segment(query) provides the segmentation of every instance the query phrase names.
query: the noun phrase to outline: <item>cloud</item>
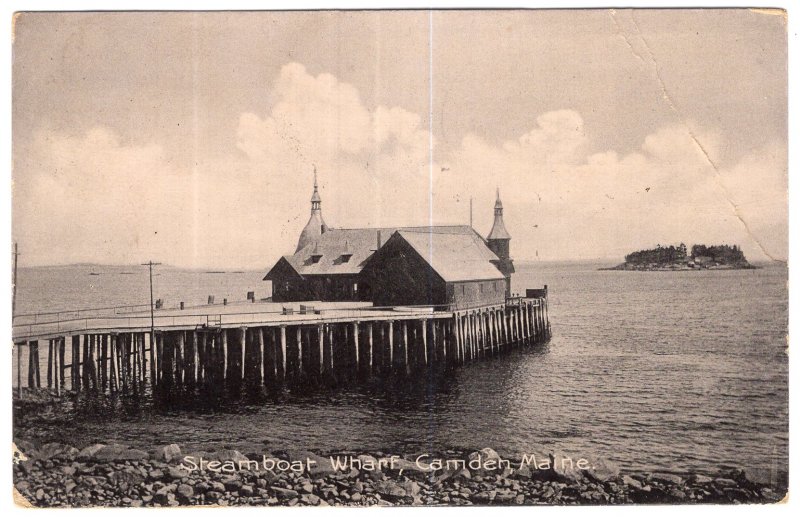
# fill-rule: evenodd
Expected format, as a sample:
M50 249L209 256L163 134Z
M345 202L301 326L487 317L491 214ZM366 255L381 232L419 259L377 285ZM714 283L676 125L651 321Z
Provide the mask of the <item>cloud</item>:
M692 122L655 128L632 153L597 148L580 112L568 109L546 112L535 117L529 129L512 140L495 142L475 133L466 134L455 151L438 150L420 115L398 106L365 106L356 88L325 72L314 76L298 63L285 64L273 83L264 87L264 109L239 114L235 145L210 162L176 163L159 144L130 142L108 127L96 127L77 135L44 129L37 132L14 172L14 233L29 264L84 262L135 263L152 259L183 266L269 267L278 256L291 251L309 215L312 169L318 169L325 221L334 227L385 226L467 223L470 198L474 198L474 226L484 235L491 227L495 185L501 189L507 226L512 235L512 254L518 258L621 258L631 250L661 243L739 243L750 259L787 256L786 147L776 143L756 149L734 164L721 163L718 157L728 143L719 132Z
M481 211L476 213L476 225L482 230L491 226L491 213L484 208L491 205L491 185L501 187L514 250L520 256L551 258L618 257L638 247L648 247L660 243L739 243L752 259L785 258L787 233L785 147L775 144L754 151L732 167L721 167L716 158L724 141L718 133L691 122L659 128L645 138L638 151L622 155L613 150L590 152L592 142L586 136L581 115L571 110L561 110L537 116L535 128L515 140L493 144L478 136L468 134L448 162L448 171L439 175L436 182L437 198L443 204L473 196Z
M398 107L377 106L371 109L364 105L356 88L326 73L313 76L300 64L290 63L283 67L270 93L273 103L266 107L264 116L250 112L241 114L237 134L237 146L265 176L264 180L276 188L275 194L291 198L295 210L308 204L312 168L317 168L322 184L323 212L327 221L334 226L421 224L427 223L427 211L424 207L429 198L430 133L422 127L420 116ZM294 225L298 235L305 220Z

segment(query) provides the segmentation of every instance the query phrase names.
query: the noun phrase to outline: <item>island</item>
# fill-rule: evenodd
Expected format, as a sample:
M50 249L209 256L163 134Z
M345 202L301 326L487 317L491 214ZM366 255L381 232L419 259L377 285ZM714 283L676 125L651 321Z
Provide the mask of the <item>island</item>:
M655 248L633 252L625 256L625 262L616 266L608 268L599 268L603 270L647 271L665 271L721 269L756 269L756 267L750 264L738 245L717 245L707 246L699 243L691 247L691 254L687 253L687 246L682 243L677 246L671 245L665 248L659 244Z

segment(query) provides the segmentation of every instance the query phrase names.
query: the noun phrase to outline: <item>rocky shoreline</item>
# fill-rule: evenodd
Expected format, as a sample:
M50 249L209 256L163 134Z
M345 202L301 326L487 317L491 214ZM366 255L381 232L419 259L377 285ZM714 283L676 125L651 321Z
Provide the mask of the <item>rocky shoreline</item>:
M779 502L787 492L785 480L776 480L766 471L721 470L716 476L678 475L672 473L624 474L611 462L597 459L588 461L588 466L567 462L559 452L542 453L531 463L503 459L489 447L478 451L443 451L441 455L403 456L378 453L345 455L345 465L308 451L241 454L233 449L213 452L183 451L175 443L147 451L114 444L94 444L81 450L61 443L36 444L17 439L13 473L18 504L40 507L133 507L210 505L223 506L375 506L545 505L763 503ZM437 468L436 457L453 460L454 468Z

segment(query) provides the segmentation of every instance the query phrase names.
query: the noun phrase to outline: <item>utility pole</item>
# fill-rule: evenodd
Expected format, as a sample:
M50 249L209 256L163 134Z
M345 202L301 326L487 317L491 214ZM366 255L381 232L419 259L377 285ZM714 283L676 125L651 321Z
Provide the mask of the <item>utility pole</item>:
M160 265L162 263L156 263L151 260L147 263L140 264L143 265L149 266L150 299L151 325L150 342L151 350L154 342L154 311L153 288L153 266Z

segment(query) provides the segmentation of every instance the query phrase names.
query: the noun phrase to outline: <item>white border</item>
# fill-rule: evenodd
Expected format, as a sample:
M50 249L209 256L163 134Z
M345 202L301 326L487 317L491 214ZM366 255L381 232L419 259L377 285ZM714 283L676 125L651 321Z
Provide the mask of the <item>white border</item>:
M800 86L795 58L798 39L794 5L788 0L751 0L659 1L629 1L621 3L600 0L528 1L506 1L500 6L490 2L458 1L423 2L419 1L346 1L342 2L302 1L262 2L243 0L181 2L176 0L98 1L11 0L2 3L2 33L5 43L1 52L0 68L4 80L0 81L2 124L0 134L0 156L6 181L0 181L0 242L4 251L0 256L0 286L0 318L4 335L10 337L10 277L11 263L10 242L11 94L11 34L12 16L15 11L50 10L234 10L291 9L458 8L576 8L638 7L642 8L721 7L783 8L789 11L787 32L789 47L789 92L796 92ZM491 508L520 515L533 511L564 515L608 513L627 515L644 511L657 515L666 515L678 511L684 514L748 515L754 513L786 514L793 505L791 495L788 504L764 506L701 506L676 508L672 506L589 507ZM6 417L0 427L0 443L11 444L11 342L6 340L6 355L0 359L0 384L4 385L0 399L0 414ZM796 419L799 410L795 383L790 381L790 495L795 492L799 476L797 457L798 441ZM790 285L798 254L797 227L797 210L791 209L800 205L791 172L789 176L790 236L789 243ZM796 95L789 94L789 170L794 172L798 166L796 149L800 149L796 125L797 113ZM16 515L24 510L14 505L11 498L11 462L0 468L0 507ZM488 509L451 507L444 509L429 509L411 508L395 510L393 514L408 515L422 511L479 515ZM791 289L789 298L790 314L790 335L796 334L797 326L796 308L800 302L796 289ZM270 512L342 512L347 510L335 507L329 510L270 508ZM235 507L223 511L246 512L253 515L265 509ZM147 509L126 510L125 515L144 515ZM797 359L790 356L790 374L796 371ZM182 514L199 510L190 508L172 510ZM44 516L55 510L37 510ZM370 508L369 513L380 510Z

